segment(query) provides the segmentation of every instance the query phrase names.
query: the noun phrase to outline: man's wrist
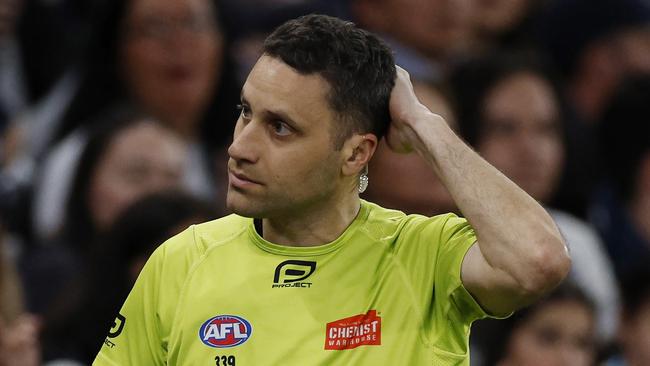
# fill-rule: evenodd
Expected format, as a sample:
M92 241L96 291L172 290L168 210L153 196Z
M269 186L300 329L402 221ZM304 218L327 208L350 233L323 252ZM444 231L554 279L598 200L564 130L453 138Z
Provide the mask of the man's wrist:
M411 116L408 122L404 122L408 125L420 136L424 136L428 135L428 131L434 131L440 133L442 129L448 129L450 128L448 124L444 118L438 114L432 112L425 108L422 110L417 112Z

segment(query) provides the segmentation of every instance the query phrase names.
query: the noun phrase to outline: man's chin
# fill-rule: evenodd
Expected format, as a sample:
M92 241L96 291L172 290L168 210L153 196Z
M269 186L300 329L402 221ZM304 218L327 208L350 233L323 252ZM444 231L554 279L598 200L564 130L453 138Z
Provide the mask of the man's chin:
M247 200L242 197L233 197L229 192L226 202L226 206L229 211L240 216L247 217L255 218L259 218L263 217L263 213L259 206Z

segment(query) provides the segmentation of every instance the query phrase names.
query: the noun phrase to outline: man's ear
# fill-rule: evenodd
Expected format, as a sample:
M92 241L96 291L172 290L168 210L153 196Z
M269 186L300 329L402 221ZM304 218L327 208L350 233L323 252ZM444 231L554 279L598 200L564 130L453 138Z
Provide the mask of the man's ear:
M347 176L357 175L367 166L377 147L378 143L377 137L373 134L367 133L369 134L356 134L351 137L344 143L343 150L345 159L342 166L342 173Z

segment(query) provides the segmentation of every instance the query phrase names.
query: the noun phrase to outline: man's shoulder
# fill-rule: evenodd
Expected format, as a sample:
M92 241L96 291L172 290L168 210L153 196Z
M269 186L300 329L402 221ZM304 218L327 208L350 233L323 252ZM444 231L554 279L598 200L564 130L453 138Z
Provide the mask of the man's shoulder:
M197 244L206 250L215 245L219 245L230 241L244 233L253 219L244 217L235 214L231 214L220 218L199 224L193 225L194 237Z
M232 241L244 232L252 219L232 214L217 219L193 225L168 240L164 245L168 254L183 252L199 256L205 254L211 247L224 244Z
M383 207L371 202L364 201L364 205L368 208L368 213L367 227L373 232L383 236L398 235L405 230L409 232L430 229L444 230L446 226L455 223L462 223L466 221L453 213L447 213L430 216L426 216L418 214L407 214L398 210Z
M251 223L252 219L235 214L231 214L213 220L193 225L195 229L198 233L215 235L220 237L227 236L236 232L239 232L247 227Z

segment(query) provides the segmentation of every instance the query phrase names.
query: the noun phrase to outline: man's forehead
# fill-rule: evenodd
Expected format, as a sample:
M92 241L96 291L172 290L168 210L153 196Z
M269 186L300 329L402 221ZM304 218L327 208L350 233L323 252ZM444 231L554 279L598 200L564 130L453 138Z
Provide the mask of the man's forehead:
M318 73L305 74L300 72L284 62L280 59L266 55L262 55L258 60L252 69L246 81L246 85L253 81L256 85L262 83L274 88L276 92L286 92L290 93L300 91L307 92L318 91L317 95L326 96L329 89L329 83Z
M316 73L310 74L302 74L279 59L264 55L257 62L250 73L242 89L242 98L252 104L267 103L277 107L311 113L321 112L325 110L332 113L328 97L330 89L329 83L323 77Z

